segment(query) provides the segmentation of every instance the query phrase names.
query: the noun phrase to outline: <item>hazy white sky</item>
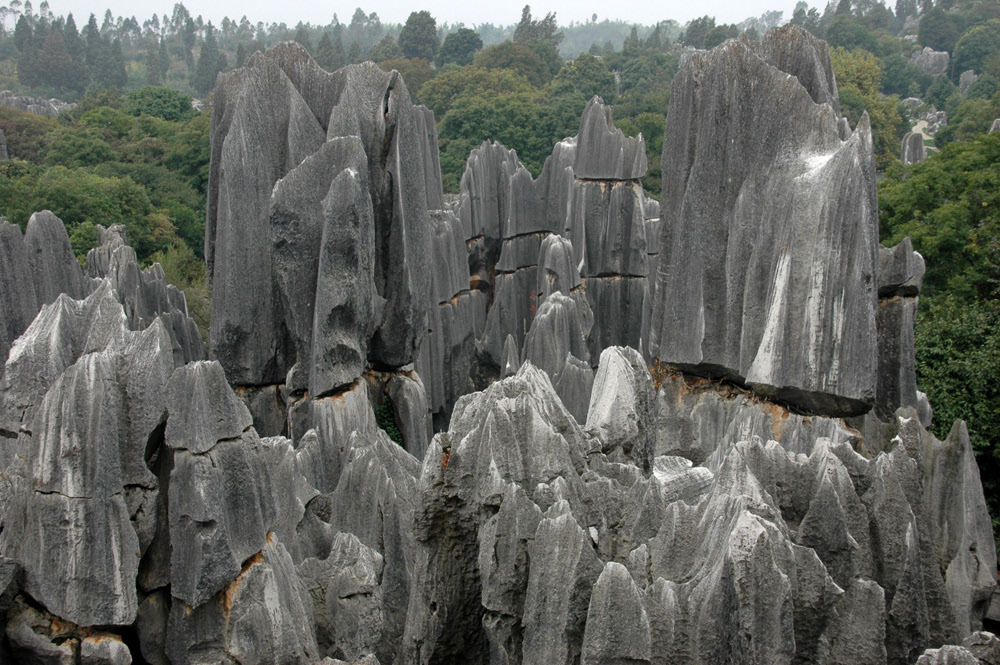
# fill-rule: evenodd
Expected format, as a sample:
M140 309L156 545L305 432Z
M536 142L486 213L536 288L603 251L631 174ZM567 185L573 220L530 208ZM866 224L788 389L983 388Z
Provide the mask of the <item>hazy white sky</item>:
M508 3L461 0L421 0L417 3L394 0L376 2L357 0L331 4L305 0L217 0L210 2L187 0L184 4L193 16L201 15L216 24L225 16L238 21L244 14L252 22L284 22L290 26L302 21L314 24L328 24L336 12L341 22L348 22L356 7L360 7L367 13L376 12L384 23L403 23L411 11L428 9L439 22L464 23L468 26L489 22L500 26L518 23L524 0ZM719 23L735 23L771 10L784 11L786 21L790 17L796 0L702 0L698 2L657 2L653 0L631 0L620 4L603 0L548 0L544 2L531 2L533 17L539 18L550 12L556 12L559 24L588 21L595 12L599 20L608 19L650 25L660 20L673 19L681 23L705 15L713 15ZM91 12L102 18L107 8L116 16L135 16L141 23L154 13L170 15L175 2L171 0L49 0L51 10L58 15L73 13L79 26L84 23ZM36 9L41 0L33 0Z

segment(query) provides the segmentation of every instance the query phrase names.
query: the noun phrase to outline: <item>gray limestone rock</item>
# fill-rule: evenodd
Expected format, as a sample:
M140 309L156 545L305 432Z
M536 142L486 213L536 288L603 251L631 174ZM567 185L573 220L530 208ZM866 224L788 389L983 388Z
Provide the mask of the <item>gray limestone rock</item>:
M383 617L381 583L383 572L383 559L379 553L366 546L352 534L339 533L335 538L330 554L325 562L330 568L330 576L327 583L324 605L330 650L335 656L354 661L367 654L375 654L382 646Z
M546 296L557 291L566 296L581 286L580 275L571 241L556 234L550 234L543 239L538 252L538 283L535 290L539 305L544 303Z
M509 334L504 342L503 353L503 360L501 366L501 373L500 378L504 379L510 376L516 375L521 366L520 353L513 335Z
M902 141L901 154L901 160L904 165L909 165L924 161L927 155L922 133L917 132L908 132L904 137Z
M9 160L8 150L7 148L6 139L2 130L0 130L0 161L5 161Z
M128 327L132 330L142 330L148 327L156 318L160 318L170 334L175 363L179 366L187 362L204 359L205 353L204 344L196 324L188 315L185 294L174 286L168 285L162 268L157 262L145 269L140 269L134 249L126 244L124 225L115 225L107 229L98 225L102 244L88 252L87 263L87 275L92 278L108 278L125 310Z
M118 636L87 636L80 643L80 665L131 665L132 657L128 648Z
M528 550L530 564L522 623L524 633L522 662L528 665L534 664L574 662L579 658L584 639L592 588L601 573L602 564L594 552L589 537L574 519L568 503L562 501L555 504L539 524Z
M522 363L529 362L546 372L553 381L562 372L566 362L567 356L571 355L585 361L589 359L586 343L586 336L589 331L589 322L585 313L580 312L577 301L557 291L548 296L536 312L530 328L525 338L522 354Z
M40 307L36 297L34 282L29 277L31 270L30 258L19 227L2 220L0 224L0 282L3 286L4 297L0 303L0 358L6 363L8 353L15 340L26 330L37 314ZM0 368L0 378L4 370Z
M134 249L127 244L125 225L114 225L108 228L98 225L101 245L89 251L87 257L87 276L93 279L108 279L125 311L128 327L132 330L143 330L152 324L155 319L160 318L170 335L175 363L178 367L187 362L204 359L205 353L204 344L196 323L189 317L185 294L174 286L168 285L162 267L156 263L145 269L140 269Z
M898 296L879 300L877 321L878 357L875 414L883 420L890 420L897 409L901 407L917 408L918 404L916 384L914 329L915 329L918 299Z
M566 223L567 235L574 248L581 275L587 277L618 275L646 277L646 241L642 202L643 198L641 185L633 182L578 181L573 184Z
M643 177L647 169L647 161L644 142L641 137L632 138L624 136L621 130L614 126L611 107L605 105L603 99L595 95L588 103L584 110L578 135L575 160L573 167L576 178L590 180L635 180Z
M76 665L79 646L79 637L73 634L73 626L68 626L46 612L41 611L27 604L18 598L11 610L5 631L15 662L31 665Z
M368 286L367 305L373 290L373 268L374 234L367 183L367 161L361 141L356 137L331 139L275 184L271 194L269 218L273 275L280 294L279 305L294 345L294 365L285 381L292 391L312 390L313 359L329 340L331 333L313 340L314 331L321 334L327 321L329 307L320 309L317 300L351 293L354 283ZM348 338L363 336L365 347L359 351L365 357L371 317L367 309L347 298L345 312L332 320L345 323L343 332L335 325L333 332ZM348 192L342 182L335 195L332 187L345 168L355 174L355 191ZM365 320L359 327L351 318L352 313ZM331 244L343 242L343 249L335 252ZM361 374L359 369L347 382ZM360 355L356 348L352 356Z
M245 404L253 419L253 426L262 437L288 435L288 415L287 406L281 390L282 386L264 386L262 387L237 387L236 392L237 396Z
M641 469L648 472L651 467L655 440L653 403L655 396L652 380L644 361L636 350L626 347L609 347L602 352L592 391L585 428L601 441L601 448L606 454L619 447Z
M934 649L927 649L916 661L916 665L980 665L980 662L971 651L962 646L952 645L945 645L940 648Z
M950 57L948 51L936 51L929 47L924 47L922 50L914 52L910 57L910 64L917 66L926 74L930 76L937 76L947 72L950 64Z
M977 658L981 665L997 665L1000 661L1000 640L992 633L985 631L978 631L963 640L963 646L966 648Z
M244 67L218 78L212 124L212 154L206 222L205 254L212 282L211 348L214 356L223 365L230 380L239 385L278 383L294 361L288 357L288 342L282 338L275 295L271 244L260 239L270 238L269 203L274 184L322 146L326 138L323 127L275 55L254 54ZM245 271L246 265L255 265L254 271Z
M515 151L509 150L500 144L486 141L478 148L471 152L460 184L461 196L459 207L459 217L462 223L466 240L481 237L497 239L503 238L501 230L508 216L509 203L508 196L510 179L521 166Z
M238 662L285 663L307 663L316 661L318 654L310 609L303 601L303 593L290 557L280 541L271 535L260 552L247 565L226 591L223 606L226 616L226 652Z
M629 664L634 663L649 663L652 655L650 621L644 608L638 588L624 565L608 561L595 585L590 601L580 659L581 665L613 663Z
M588 362L568 353L562 365L562 369L552 378L555 390L565 407L574 417L578 423L585 423L591 400L592 389L594 381L594 371Z
M993 122L990 128L989 133L994 133L992 132L1000 131L1000 118L996 118Z
M222 365L214 361L200 361L177 369L170 378L169 390L170 398L168 407L169 415L166 430L166 444L176 450L186 450L196 455L208 452L221 440L238 438L253 424L250 412L229 387Z
M83 299L90 290L72 250L67 232L61 220L50 211L45 210L31 214L26 228L24 240L27 247L32 277L39 306L53 303L59 295L64 293L74 299Z
M439 152L437 148L439 144L437 128L433 111L423 105L415 106L417 130L424 138L420 141L427 203L428 211L444 210L445 206Z
M425 390L420 376L415 373L408 374L395 374L388 380L387 393L392 401L395 419L403 436L404 448L418 460L421 460L430 440L431 426Z
M399 645L405 625L416 552L413 518L417 505L417 481L420 471L419 461L390 440L383 430L378 430L365 438L356 433L351 435L350 450L340 481L330 498L331 513L330 524L337 531L354 534L366 546L380 553L385 563L381 580L382 596L382 636L377 654L382 661L391 662Z
M588 346L591 358L599 357L602 350L614 346L626 346L637 349L644 346L642 338L643 320L650 307L647 296L651 294L645 277L631 277L614 275L603 277L588 277L584 279L584 290L593 315L593 325Z
M975 83L979 77L977 75L974 70L966 70L961 73L959 81L959 89L963 97L967 97L970 89Z
M844 415L867 412L875 398L875 336L877 251L876 197L870 125L864 118L852 135L831 105L817 104L802 83L757 55L747 41L736 39L690 59L675 78L663 150L665 164L674 159L676 167L664 170L662 210L663 227L648 347L654 357L692 372L730 378L753 387L756 392L823 414ZM780 40L809 42L814 39L795 25L780 29ZM707 118L739 116L738 129L722 131Z
M381 319L382 299L375 291L373 279L373 249L372 208L360 173L348 170L341 172L334 181L324 202L325 222L320 251L309 381L309 394L316 398L352 383L367 365L369 339Z
M839 95L834 75L828 44L820 39L789 29L768 31L755 47L756 52L766 61L778 69L795 77L807 91L816 104L829 104L839 116Z
M878 283L878 294L880 298L896 296L915 296L919 293L926 268L923 257L913 250L911 240L907 236L898 244L892 247L879 246Z
M304 399L290 408L291 439L297 443L297 455L302 458L302 468L311 486L325 494L332 492L337 488L343 469L351 453L351 436L356 432L364 440L373 435L378 428L368 394L368 388L364 380L360 379L346 391L317 400Z

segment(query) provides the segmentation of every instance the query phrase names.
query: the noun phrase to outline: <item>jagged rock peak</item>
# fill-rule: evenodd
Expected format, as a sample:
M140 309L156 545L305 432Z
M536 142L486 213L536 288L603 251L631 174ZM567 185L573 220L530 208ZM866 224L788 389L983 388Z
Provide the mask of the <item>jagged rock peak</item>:
M853 134L843 132L844 122L830 104L818 104L799 80L767 62L744 40L736 39L691 57L674 79L663 150L664 169L661 208L662 228L649 345L653 357L695 373L728 377L767 395L812 412L839 415L864 413L874 402L876 343L877 207L870 121L864 116ZM781 32L782 53L811 53L811 38L798 29ZM730 118L728 127L721 129L713 118Z
M578 135L574 171L577 178L592 180L630 180L643 178L648 168L644 141L642 137L626 137L621 130L614 126L611 106L606 106L602 98L595 95L588 103L584 110Z
M413 105L399 72L384 72L372 63L349 66L331 73L323 71L298 44L284 43L270 51L254 54L245 67L220 76L216 85L206 233L206 259L209 264L213 287L212 350L235 385L264 385L288 382L292 392L319 395L352 382L368 362L380 367L400 367L414 361L427 325L431 231L427 213L428 189L441 177L425 173L425 165L434 165L430 111ZM342 333L345 341L329 359L313 351L320 339L331 340ZM316 262L327 238L333 244L347 243L354 249L342 258L326 250L327 263ZM326 195L337 188L354 190L350 197ZM354 184L336 178L347 169Z
M756 52L767 62L782 71L796 77L817 104L828 104L833 108L836 114L840 115L839 95L836 83L828 43L817 38L800 26L791 23L784 26L769 30L761 41L755 45Z

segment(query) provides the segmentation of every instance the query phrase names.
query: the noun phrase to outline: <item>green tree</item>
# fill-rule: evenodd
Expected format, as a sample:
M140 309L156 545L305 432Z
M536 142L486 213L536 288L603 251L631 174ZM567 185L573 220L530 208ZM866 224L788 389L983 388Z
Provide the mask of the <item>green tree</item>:
M389 60L394 60L403 58L403 53L396 41L391 34L386 34L379 43L374 46L369 54L369 58L375 62L383 62Z
M130 91L125 97L122 109L124 113L137 117L144 114L170 121L183 121L194 117L197 113L191 106L192 98L169 88L148 86L136 90Z
M955 114L950 118L947 126L941 127L935 137L935 146L942 147L951 141L963 141L988 131L996 116L994 106L989 99L974 98L965 100L958 108Z
M416 103L420 103L419 92L424 84L433 78L435 73L428 62L423 59L411 59L401 58L379 62L380 68L387 72L395 69L402 75L412 100Z
M944 73L933 79L932 83L927 89L924 98L925 101L933 105L940 110L944 109L949 98L959 90Z
M428 11L424 10L410 14L399 35L399 46L402 50L405 57L410 59L421 58L433 63L438 53L439 45L435 20Z
M66 49L70 57L70 63L67 73L66 86L78 93L82 94L89 83L90 76L86 61L86 45L79 33L72 14L68 14L63 32Z
M464 66L472 63L475 53L483 48L483 42L479 34L473 30L464 27L447 35L441 47L438 60L441 65L452 63Z
M51 29L47 35L43 44L36 57L35 64L36 74L40 83L54 87L58 91L68 84L68 77L71 65L71 60L61 32L57 29Z
M49 165L59 165L67 167L94 166L117 159L116 155L109 144L103 139L99 133L89 129L77 128L65 128L59 132L48 148L45 161Z
M552 82L553 91L579 91L586 100L596 95L601 97L609 104L613 103L616 96L617 85L614 74L609 70L607 65L604 61L589 54L581 54L571 63L563 67Z
M680 40L686 45L697 48L703 48L705 44L705 39L707 35L715 26L715 17L705 16L700 18L692 20L688 25Z
M541 87L547 84L552 78L551 69L532 48L525 44L518 44L508 41L484 49L476 53L473 62L475 66L488 69L513 69L526 78L535 86Z
M305 48L308 52L312 53L312 44L309 35L309 29L300 21L297 26L293 40Z
M952 17L940 7L936 7L921 17L918 33L918 42L925 47L930 47L935 50L952 52L960 35L960 31Z
M872 53L863 50L849 51L840 46L831 50L831 58L839 91L842 111L855 127L864 112L868 113L871 123L874 147L877 162L883 166L895 157L906 126L897 109L898 98L885 96L880 93L882 73L879 61Z
M438 119L443 118L457 100L464 98L493 98L505 94L538 94L537 89L530 84L526 78L514 70L504 69L489 69L473 66L439 73L420 88L420 101L433 110Z
M339 56L335 48L333 40L328 32L324 32L318 43L314 57L319 65L328 71L334 71L343 66L343 50L341 45L341 51Z
M206 27L205 38L201 47L196 68L192 81L192 85L197 95L206 96L211 92L215 84L216 77L219 71L219 62L220 54L214 28L210 22Z
M525 44L535 41L547 42L557 48L562 41L564 36L561 32L557 32L556 13L548 13L543 20L533 20L530 5L525 5L522 10L522 17L515 29L512 41L519 44Z
M159 86L163 85L164 79L164 73L161 69L159 61L159 48L156 41L152 40L147 44L146 61L147 84L153 86Z
M996 56L1000 51L1000 20L994 19L970 28L957 42L954 49L953 71L958 74L967 70L974 70L978 72L983 72L989 58Z

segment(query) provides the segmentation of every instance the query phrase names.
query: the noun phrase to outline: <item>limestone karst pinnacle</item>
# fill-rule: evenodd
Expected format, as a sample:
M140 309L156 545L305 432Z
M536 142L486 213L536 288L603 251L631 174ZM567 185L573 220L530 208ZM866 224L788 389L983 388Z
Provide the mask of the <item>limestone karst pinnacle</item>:
M503 145L487 142L470 155L456 206L444 206L433 113L412 103L401 76L365 63L326 73L297 44L284 43L220 78L216 86L205 247L214 287L209 360L184 302L157 266L141 271L122 228L104 229L82 272L57 217L40 211L26 229L0 224L0 592L0 661L110 663L682 663L949 663L996 646L996 638L979 630L997 580L992 525L965 423L958 420L944 442L927 432L932 412L915 383L912 325L925 262L908 241L887 249L878 245L871 137L866 119L852 130L841 115L827 45L790 25L754 44L740 38L687 58L675 80L662 159L665 197L656 203L641 188L647 159L642 137L625 137L600 97L586 104L578 135L557 143L537 180Z

